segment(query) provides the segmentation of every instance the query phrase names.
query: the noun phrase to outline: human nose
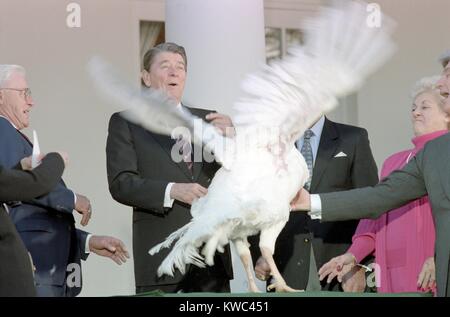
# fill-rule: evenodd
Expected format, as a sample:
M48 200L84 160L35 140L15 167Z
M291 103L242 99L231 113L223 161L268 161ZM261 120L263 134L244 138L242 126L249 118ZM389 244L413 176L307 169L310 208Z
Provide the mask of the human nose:
M27 104L31 106L34 106L34 101L32 97L33 96L27 96L26 99Z
M170 66L169 69L169 76L178 76L178 72L176 67L174 66Z
M437 80L436 86L438 89L442 89L444 86L445 77L443 76L442 75L438 81Z

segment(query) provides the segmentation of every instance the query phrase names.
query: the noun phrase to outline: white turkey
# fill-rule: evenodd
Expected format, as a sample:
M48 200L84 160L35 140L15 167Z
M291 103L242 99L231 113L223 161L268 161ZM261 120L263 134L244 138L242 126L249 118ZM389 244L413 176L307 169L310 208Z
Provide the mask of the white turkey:
M268 288L274 288L278 291L295 291L285 283L273 260L275 241L289 218L290 202L308 179L308 169L304 159L296 148L295 143L309 126L321 116L335 108L339 98L357 90L365 78L376 70L392 55L395 46L391 38L393 22L383 15L381 25L371 27L366 3L357 1L345 1L330 7L321 9L319 15L306 23L304 44L290 49L287 57L262 68L260 72L248 76L242 84L243 96L235 104L235 114L232 118L236 131L234 139L224 137L204 121L204 130L194 129L195 117L188 113L176 111L175 103L160 92L148 89L144 91L134 90L123 84L106 64L97 59L90 63L90 72L98 88L118 105L129 105L128 119L152 131L170 135L175 127L186 126L190 131L194 142L201 142L212 151L222 166L217 172L208 189L207 195L194 202L191 209L192 220L149 251L151 255L174 244L170 253L161 264L158 270L159 275L173 275L175 268L184 273L187 263L202 267L213 264L213 258L216 251L221 252L230 241L234 244L245 268L251 292L257 291L247 237L259 233L261 254L270 267L274 282Z

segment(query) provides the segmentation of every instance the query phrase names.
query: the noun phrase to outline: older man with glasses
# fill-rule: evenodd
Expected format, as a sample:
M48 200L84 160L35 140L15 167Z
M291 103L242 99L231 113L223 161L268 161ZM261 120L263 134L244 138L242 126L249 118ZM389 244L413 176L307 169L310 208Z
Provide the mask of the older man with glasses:
M32 255L36 269L35 276L37 296L75 296L81 291L81 269L80 260L87 258L89 251L109 257L119 264L126 261L128 254L122 241L111 237L91 235L75 228L75 221L72 213L74 209L82 215L81 225L87 225L91 216L91 207L89 199L66 188L64 183L61 179L57 186L48 194L37 199L21 202L10 203L8 207L9 213L27 249ZM0 65L0 165L9 168L16 166L21 159L32 154L32 144L20 130L29 126L30 122L29 116L34 104L25 76L25 71L22 66L12 65ZM77 277L71 275L70 283L66 283L70 273L78 273Z

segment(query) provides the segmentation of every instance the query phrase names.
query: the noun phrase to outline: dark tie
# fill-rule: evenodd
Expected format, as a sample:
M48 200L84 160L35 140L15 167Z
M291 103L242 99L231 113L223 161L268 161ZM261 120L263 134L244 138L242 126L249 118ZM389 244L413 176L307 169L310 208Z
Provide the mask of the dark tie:
M306 162L309 172L309 177L307 181L304 186L305 189L309 191L310 189L312 176L313 168L313 154L311 145L310 140L313 135L314 137L314 133L309 129L305 131L304 136L304 140L303 145L300 151L304 158Z
M179 138L178 143L179 141L181 146L180 151L181 156L182 154L183 160L186 163L188 170L192 172L193 163L192 160L192 144L183 138L180 139Z

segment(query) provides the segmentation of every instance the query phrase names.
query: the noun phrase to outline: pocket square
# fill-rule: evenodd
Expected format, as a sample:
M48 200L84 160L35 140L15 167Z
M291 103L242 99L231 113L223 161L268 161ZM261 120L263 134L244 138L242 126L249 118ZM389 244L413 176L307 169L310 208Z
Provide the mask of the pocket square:
M342 157L347 157L347 153L346 155L345 153L341 151L342 152L340 152L334 156L335 158Z

